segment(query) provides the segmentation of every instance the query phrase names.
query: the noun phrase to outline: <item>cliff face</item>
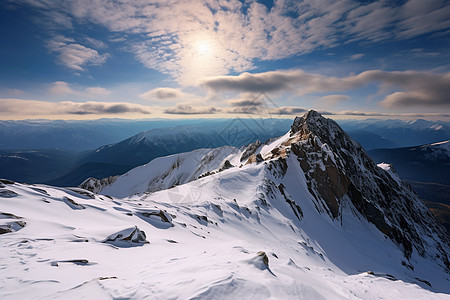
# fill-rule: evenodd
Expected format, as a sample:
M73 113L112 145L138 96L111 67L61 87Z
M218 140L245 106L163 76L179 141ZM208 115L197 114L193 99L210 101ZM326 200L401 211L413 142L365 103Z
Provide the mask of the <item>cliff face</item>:
M286 141L285 146L290 145L292 152L296 156L307 179L309 191L324 208L333 219L341 217L339 211L348 201L365 217L387 236L403 247L404 256L409 259L414 248L421 255L440 261L446 269L450 267L448 257L449 241L445 230L436 220L407 183L403 182L391 169L387 171L377 167L361 146L355 142L332 120L324 118L318 113L310 110L305 116L296 118L291 128L290 138Z

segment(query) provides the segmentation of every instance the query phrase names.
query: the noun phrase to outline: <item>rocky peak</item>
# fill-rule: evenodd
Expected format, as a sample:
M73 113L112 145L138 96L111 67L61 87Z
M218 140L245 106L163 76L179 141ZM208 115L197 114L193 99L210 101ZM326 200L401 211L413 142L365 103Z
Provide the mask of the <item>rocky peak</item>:
M311 110L302 117L296 117L292 126L289 139L284 143L297 158L307 180L309 192L315 197L318 209L326 212L334 219L342 218L340 211L343 205L351 205L370 222L374 224L378 229L401 246L408 260L415 249L421 256L428 256L440 260L448 271L450 266L448 258L449 241L444 229L440 226L434 217L408 185L397 176L394 171L386 171L376 165L361 146L355 142L332 120L322 117L318 112Z

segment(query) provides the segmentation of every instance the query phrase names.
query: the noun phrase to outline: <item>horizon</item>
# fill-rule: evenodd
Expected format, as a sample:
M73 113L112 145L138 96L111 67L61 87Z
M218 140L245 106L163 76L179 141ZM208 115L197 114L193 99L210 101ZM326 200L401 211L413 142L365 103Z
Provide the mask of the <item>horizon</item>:
M55 121L72 122L79 122L112 121L110 122L119 121L137 121L135 122L145 121L149 122L154 121L194 121L211 120L224 121L237 119L246 120L262 119L267 120L271 119L276 120L293 120L297 117L303 117L309 110L305 111L305 112L293 115L284 115L262 116L252 114L240 115L213 115L215 116L184 115L178 118L162 117L144 118L130 118L118 116L114 117L102 116L94 117L91 115L85 115L86 118L78 119L73 118L69 119L58 118L58 116L47 118L32 118L6 119L0 119L0 122L18 122L22 121L33 122L51 122ZM428 115L419 113L410 115L388 115L382 116L346 115L333 115L320 113L322 116L337 121L378 121L382 122L387 121L393 121L412 122L422 120L434 122L450 123L450 117L439 115Z

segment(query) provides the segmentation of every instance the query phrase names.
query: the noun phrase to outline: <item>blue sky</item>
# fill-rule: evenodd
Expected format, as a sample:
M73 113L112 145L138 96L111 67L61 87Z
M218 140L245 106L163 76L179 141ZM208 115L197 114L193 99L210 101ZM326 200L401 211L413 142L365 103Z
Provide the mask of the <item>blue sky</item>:
M435 0L382 1L320 0L290 1L244 1L222 0L186 1L99 1L5 0L0 5L0 119L48 118L53 119L92 119L106 117L137 118L161 118L263 116L293 117L310 108L338 118L376 117L389 118L418 118L450 120L450 2Z

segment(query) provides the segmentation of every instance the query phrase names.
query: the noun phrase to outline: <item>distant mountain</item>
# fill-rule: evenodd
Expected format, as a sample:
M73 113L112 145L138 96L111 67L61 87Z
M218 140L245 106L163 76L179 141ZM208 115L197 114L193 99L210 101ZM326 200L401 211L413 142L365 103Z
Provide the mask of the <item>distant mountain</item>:
M92 150L104 145L118 142L140 132L154 128L167 127L196 123L196 120L173 120L165 119L143 120L107 119L101 119L97 120L82 120L74 121L50 120L0 121L0 150L38 150L55 148L73 151L77 151ZM210 122L217 122L213 120Z
M413 189L430 209L436 217L444 226L447 230L450 237L450 186L441 184L424 182L408 181L408 182L412 187Z
M119 142L141 132L157 128L168 128L203 123L205 129L211 126L221 129L241 123L250 124L249 126L262 131L264 119L173 119L128 120L124 119L100 119L96 120L64 121L60 120L35 120L13 121L0 121L0 150L36 150L58 148L73 151L80 151L96 149L102 146ZM402 147L431 143L450 139L450 126L448 122L434 122L419 120L407 122L398 120L340 120L336 121L355 139L367 149L381 148ZM288 122L278 119L283 128L288 128ZM270 137L270 133L265 136Z
M74 166L79 155L78 153L60 149L49 149L45 150L34 150L8 151L0 150L0 178L6 178L17 181L31 183L44 183L66 172Z
M155 158L202 148L212 148L227 145L239 147L260 140L265 141L271 137L281 135L289 128L290 120L284 119L268 119L262 120L237 119L231 120L210 122L206 121L191 125L178 126L171 128L162 128L149 130L138 134L121 142L101 147L94 151L87 152L80 158L75 167L66 173L45 183L60 186L76 186L89 177L102 178L121 174L135 167L146 163Z
M1 277L0 298L41 299L144 299L343 299L448 299L450 288L449 240L444 229L405 182L388 166L375 164L360 145L352 140L335 122L311 111L301 117L297 117L288 131L279 137L241 147L226 146L210 149L201 149L155 159L118 177L100 180L88 179L84 186L101 194L81 188L61 188L44 185L28 185L0 179L0 236Z
M420 146L391 149L375 149L368 152L371 157L377 162L387 162L393 164L399 175L405 179L414 181L438 183L450 186L450 142L448 139L447 141Z
M442 142L419 146L394 149L375 149L368 152L376 162L387 162L391 163L402 178L406 179L416 193L423 199L425 204L430 208L442 224L446 227L450 235L450 141Z
M395 142L371 132L366 130L351 130L346 132L356 141L367 150L381 148L395 148L399 146Z
M337 121L342 127L346 131L368 150L379 148L407 147L411 146L427 144L450 139L450 123L439 121L435 122L420 119L412 121L392 120L386 120L369 119L365 120L339 120ZM374 137L374 142L369 140Z
M5 150L4 158L0 160L0 170L14 166L14 156L22 157L25 149L35 145L38 152L45 148L54 147L63 147L53 151L45 150L45 158L38 155L28 155L25 162L21 161L10 175L16 180L34 183L46 183L59 186L76 186L88 177L100 178L122 174L134 167L147 163L154 158L202 148L211 148L225 145L240 146L259 140L263 142L271 137L282 135L290 126L288 119L238 119L154 120L130 120L106 119L87 121L0 121L0 147L17 150ZM421 140L449 136L447 123L439 123L422 120L407 122L396 120L369 120L353 121L340 121L348 131L349 135L366 149L399 147L403 142L395 135L401 130L401 137L410 136L409 140L416 140L417 136L426 135ZM88 148L98 150L89 150L79 154L66 153L61 160L62 152L68 149L80 151ZM21 152L22 156L13 154ZM130 138L135 132L140 132ZM385 136L392 136L391 140Z

